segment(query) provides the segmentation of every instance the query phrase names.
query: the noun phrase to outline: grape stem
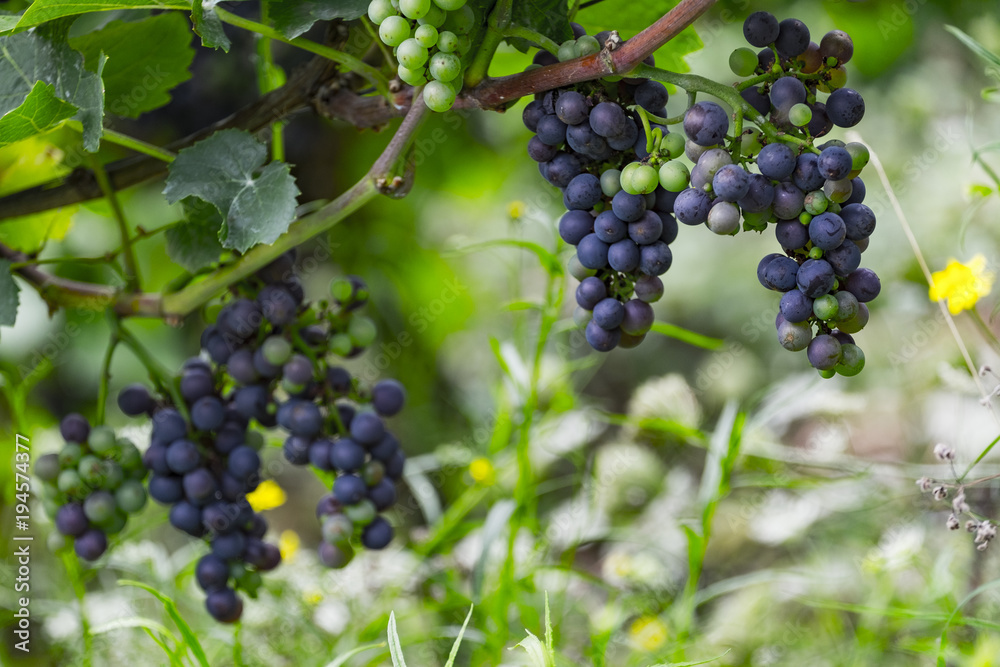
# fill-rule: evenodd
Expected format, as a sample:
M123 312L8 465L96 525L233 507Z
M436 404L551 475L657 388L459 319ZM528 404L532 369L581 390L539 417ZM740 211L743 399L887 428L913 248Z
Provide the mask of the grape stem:
M468 69L464 80L467 87L475 87L487 77L489 66L499 45L505 36L505 32L509 29L512 12L513 0L500 0L494 7L487 20L487 28L479 47Z
M808 142L783 132L779 130L744 100L736 89L697 75L676 73L640 63L632 72L632 75L671 84L684 89L690 94L694 92L702 92L713 96L725 102L735 110L741 110L743 118L747 118L759 127L764 135L772 142L780 142L796 146L802 151L820 152Z
M109 394L109 388L111 373L111 364L114 353L120 340L115 323L111 321L111 326L112 332L110 336L107 348L102 362L98 396L97 401L96 424L103 425L105 421L107 399ZM109 322L115 318L114 314L108 313Z
M131 290L138 290L140 286L140 277L138 269L138 263L135 255L128 224L116 193L112 187L103 166L95 156L90 157L92 168L100 188L109 204L114 218L118 226L121 240L122 255L126 271L126 287Z
M509 25L504 31L503 36L506 38L517 38L524 39L537 45L554 55L558 55L559 45L555 41L538 32L523 26L517 25Z

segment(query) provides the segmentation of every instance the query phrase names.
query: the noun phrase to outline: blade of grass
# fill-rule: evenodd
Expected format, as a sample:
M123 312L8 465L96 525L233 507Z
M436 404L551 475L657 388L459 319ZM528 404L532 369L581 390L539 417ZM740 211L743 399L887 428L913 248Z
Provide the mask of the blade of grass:
M393 667L406 667L406 663L403 654L399 638L397 633L396 622L393 610L390 614L387 631L388 637L388 643Z
M444 667L453 667L456 658L467 627L471 619L475 605L470 605L469 611L454 643L452 647L447 661Z
M698 665L702 665L717 661L729 654L732 649L727 649L724 653L716 657L700 661L677 663L661 663L651 667L694 667Z
M357 647L341 655L333 661L327 664L325 667L342 667L351 658L365 651L377 648L385 648L387 643L381 642Z
M724 344L723 340L690 331L681 327L667 323L661 322L657 322L652 325L651 331L675 339L693 346L709 350L716 350L721 348Z
M117 583L121 586L130 586L139 588L149 593L158 599L164 607L168 615L178 628L186 646L190 649L194 657L202 667L209 667L209 661L197 637L185 620L181 617L173 600L156 589L141 582L121 579Z

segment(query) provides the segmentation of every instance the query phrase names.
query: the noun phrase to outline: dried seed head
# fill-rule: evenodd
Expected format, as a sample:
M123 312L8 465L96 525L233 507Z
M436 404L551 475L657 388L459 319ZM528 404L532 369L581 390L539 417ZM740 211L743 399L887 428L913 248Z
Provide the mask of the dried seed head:
M943 443L939 443L934 446L933 452L936 458L942 461L953 461L955 458L955 452L953 448Z
M921 491L926 492L931 490L933 485L933 480L927 477L923 477L915 481Z
M978 528L978 522L974 520L967 520L965 526L966 531L970 533L976 532Z
M966 497L964 491L960 490L954 498L952 502L953 509L955 513L960 514L966 513L970 511L970 508L966 501Z
M935 500L943 500L947 498L948 494L947 489L943 486L939 486L934 488L932 493Z
M960 525L959 520L955 514L950 514L947 520L947 526L949 530L955 530L959 529Z

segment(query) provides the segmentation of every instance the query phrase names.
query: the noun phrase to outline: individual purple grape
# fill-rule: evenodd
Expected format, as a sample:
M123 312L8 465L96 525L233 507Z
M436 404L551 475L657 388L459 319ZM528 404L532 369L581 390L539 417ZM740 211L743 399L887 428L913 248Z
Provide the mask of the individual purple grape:
M153 410L155 404L147 388L141 384L131 384L122 389L119 393L117 399L118 405L122 412L128 416L134 417L149 413Z
M783 256L778 256L765 264L762 270L759 274L762 284L769 289L780 291L787 291L795 288L796 284L796 278L799 266L793 259Z
M558 148L544 143L536 135L529 140L527 152L530 158L536 162L547 162L553 159L558 153Z
M780 78L772 84L770 94L771 105L781 113L786 115L794 104L804 103L806 100L807 92L802 82L794 76L785 76Z
M564 91L557 99L555 105L556 114L559 119L567 125L577 125L587 120L590 112L586 97L580 93L575 91Z
M210 615L219 622L228 623L233 623L240 619L243 609L243 605L242 601L231 588L227 588L210 592L206 598L206 608Z
M602 328L608 330L613 330L620 326L624 317L624 305L613 297L609 297L602 300L596 304L593 310L593 321Z
M860 268L849 274L846 280L845 289L854 295L861 304L866 303L873 300L879 295L881 287L880 281L876 273L870 269L866 268Z
M660 300L664 293L664 287L661 279L657 276L643 275L636 280L634 287L634 294L637 299L647 303L654 303Z
M60 432L64 440L68 442L82 444L86 443L90 433L90 424L83 416L77 413L72 413L65 416L60 423Z
M866 205L859 203L854 203L843 206L841 210L840 215L845 224L846 230L846 238L855 241L867 238L873 233L876 225L876 218L874 212Z
M625 238L628 234L628 225L620 219L610 210L605 210L598 215L596 219L593 219L593 231L601 241L610 244L615 243Z
M368 549L377 550L383 549L391 542L393 535L393 530L391 526L384 517L377 517L363 529L361 537L362 544Z
M620 324L621 329L624 334L635 336L639 336L644 334L650 330L654 321L654 312L651 306L647 303L638 299L631 299L624 304L623 311L623 318Z
M820 43L819 48L820 55L823 60L830 58L836 59L839 64L845 64L853 57L854 47L853 41L847 33L841 30L834 29L825 34Z
M642 273L652 276L656 276L661 275L669 269L672 263L672 253L668 245L660 241L655 241L654 243L640 247L640 263L639 268Z
M89 527L89 522L81 504L73 503L68 503L59 507L56 513L55 520L55 524L58 532L64 535L72 537L78 537L86 532Z
M621 136L626 130L626 116L620 105L612 102L601 102L592 109L589 118L589 123L594 132L603 137Z
M545 144L553 147L557 147L565 143L567 125L553 114L547 114L539 120L536 130L538 139Z
M361 469L365 462L366 453L364 447L353 440L349 438L341 438L333 442L330 448L329 459L332 466L336 469L347 472L354 472Z
M577 257L579 261L585 268L598 270L607 266L609 246L598 238L596 234L592 233L584 237L579 243L577 247Z
M763 147L757 157L757 165L762 175L772 180L783 181L792 175L796 165L796 157L794 152L787 144L779 143L772 143Z
M603 197L600 181L597 176L589 173L583 173L574 177L566 187L564 195L564 201L567 207L572 210L581 210L585 211L593 208Z
M74 550L79 557L85 560L92 561L97 560L100 556L104 554L108 547L107 538L104 532L92 527L74 540Z
M838 146L829 146L820 153L817 163L817 168L819 172L825 179L835 181L844 179L848 176L852 169L852 158L849 152L845 148Z
M818 155L814 153L808 152L798 156L792 177L795 185L804 192L810 192L821 189L826 179L819 171L818 166Z
M743 33L746 40L753 46L758 48L767 46L773 43L778 38L780 29L778 21L771 13L764 11L756 11L746 18L743 25Z
M865 104L861 95L855 90L848 88L842 88L834 90L826 102L826 111L830 120L839 127L853 127L861 121L865 112Z
M770 112L771 106L770 97L764 93L757 87L751 86L740 92L741 97L760 114L765 116Z
M835 282L835 274L831 265L823 259L807 259L799 268L796 278L799 289L807 296L814 299L830 292Z
M793 184L789 182L783 182L775 186L775 193L772 205L775 216L780 220L789 220L796 219L803 212L805 193Z
M628 224L628 234L631 240L639 245L648 245L659 240L663 230L662 222L658 214L653 211L647 210L639 220Z
M808 133L813 137L820 137L824 136L830 132L834 125L828 116L826 104L817 102L809 106L812 115L807 126Z
M841 245L846 237L846 226L839 215L829 212L825 212L819 215L814 216L808 226L809 237L814 246L824 251L829 251Z
M861 251L853 241L845 240L840 246L824 253L824 258L833 268L837 276L847 276L854 271L860 266L861 258Z
M186 498L192 503L199 506L205 504L213 498L218 489L216 481L211 473L205 468L199 468L184 475L182 483L183 493Z
M585 332L585 338L592 348L601 352L608 352L616 347L621 337L621 331L617 329L610 331L602 328L592 320L586 325Z
M184 439L180 439L169 445L166 450L166 462L170 471L176 474L182 475L195 469L201 465L202 457L196 444L190 440Z
M567 127L566 140L571 149L579 153L595 159L603 159L611 156L612 152L608 149L607 141L593 130L589 124L584 123L579 125L571 125Z
M806 322L813 314L813 299L809 298L798 289L793 289L786 292L782 297L779 306L780 313L788 322L795 323Z
M599 301L607 297L607 289L604 283L593 275L582 280L577 287L576 294L576 299L579 306L587 310L592 310Z
M579 159L575 156L564 152L559 152L549 163L542 163L548 165L546 178L552 185L562 188L566 187L571 180L577 175L581 173L582 169Z
M626 223L638 221L643 216L646 211L646 203L644 195L638 195L630 194L622 190L615 194L612 200L612 211L619 219Z
M181 500L184 496L184 491L181 478L172 476L153 474L150 478L148 484L149 495L158 502L165 505L169 505Z
M720 167L713 179L713 191L718 198L727 202L735 202L747 196L750 188L750 178L745 169L737 165L731 164Z
M395 486L390 480L384 478L376 484L368 489L368 499L372 501L375 505L377 510L383 511L395 504L397 497Z
M707 219L708 213L711 207L711 200L706 192L692 188L687 188L680 193L674 203L674 213L677 220L682 223L693 226L704 223Z
M367 494L367 487L362 479L356 475L352 474L346 474L339 477L334 481L333 490L334 495L338 501L345 505L352 505L356 504L365 498Z
M230 570L228 565L224 560L213 554L209 553L201 557L196 566L195 574L198 585L205 591L209 593L219 590L224 589L227 585L230 574Z
M810 364L814 367L820 370L828 370L832 369L839 363L841 356L841 344L834 336L827 334L821 334L813 339L809 344L807 354Z
M191 503L182 500L174 504L171 508L169 514L169 522L173 527L194 537L200 537L204 535L206 531L201 508Z
M792 58L805 52L810 42L810 32L804 23L797 19L785 19L779 23L779 33L774 43L779 55L785 58Z
M685 114L683 125L685 133L694 143L700 146L713 146L721 143L727 134L729 126L729 116L722 107L712 101L703 101L695 104L689 108Z
M608 251L608 264L616 271L627 273L634 271L639 267L641 259L641 254L639 246L631 239L627 238L616 242L610 245Z
M635 103L647 111L654 114L659 110L666 106L668 99L668 93L664 85L658 81L644 80L634 91Z
M564 214L560 220L558 229L561 238L567 243L571 245L577 245L583 238L594 230L595 226L595 221L589 212L580 210L571 210Z
M786 250L797 250L805 247L809 241L809 232L807 226L803 225L797 220L790 220L786 221L779 221L775 226L775 232L776 238L780 246Z
M402 409L404 405L406 397L406 391L402 384L396 380L392 379L380 380L373 388L372 393L372 403L373 407L378 414L384 417L392 417L399 413Z

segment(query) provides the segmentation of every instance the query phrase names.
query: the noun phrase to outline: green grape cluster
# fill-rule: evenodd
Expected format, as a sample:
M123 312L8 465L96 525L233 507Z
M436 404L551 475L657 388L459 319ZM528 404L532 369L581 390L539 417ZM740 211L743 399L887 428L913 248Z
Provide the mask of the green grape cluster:
M107 536L119 533L124 529L129 515L141 511L147 500L144 482L147 472L140 452L132 442L117 437L111 428L103 426L92 427L80 414L70 414L62 420L60 427L65 443L59 452L40 457L35 466L35 472L44 484L43 504L48 515L53 518L60 536L73 539L77 555L87 560L96 560L107 550Z
M434 111L443 112L451 109L462 86L463 74L462 56L472 47L470 35L476 24L475 14L464 0L372 0L368 9L368 18L377 25L380 39L387 46L391 47L398 62L398 78L411 86L423 86L423 98L427 107Z

